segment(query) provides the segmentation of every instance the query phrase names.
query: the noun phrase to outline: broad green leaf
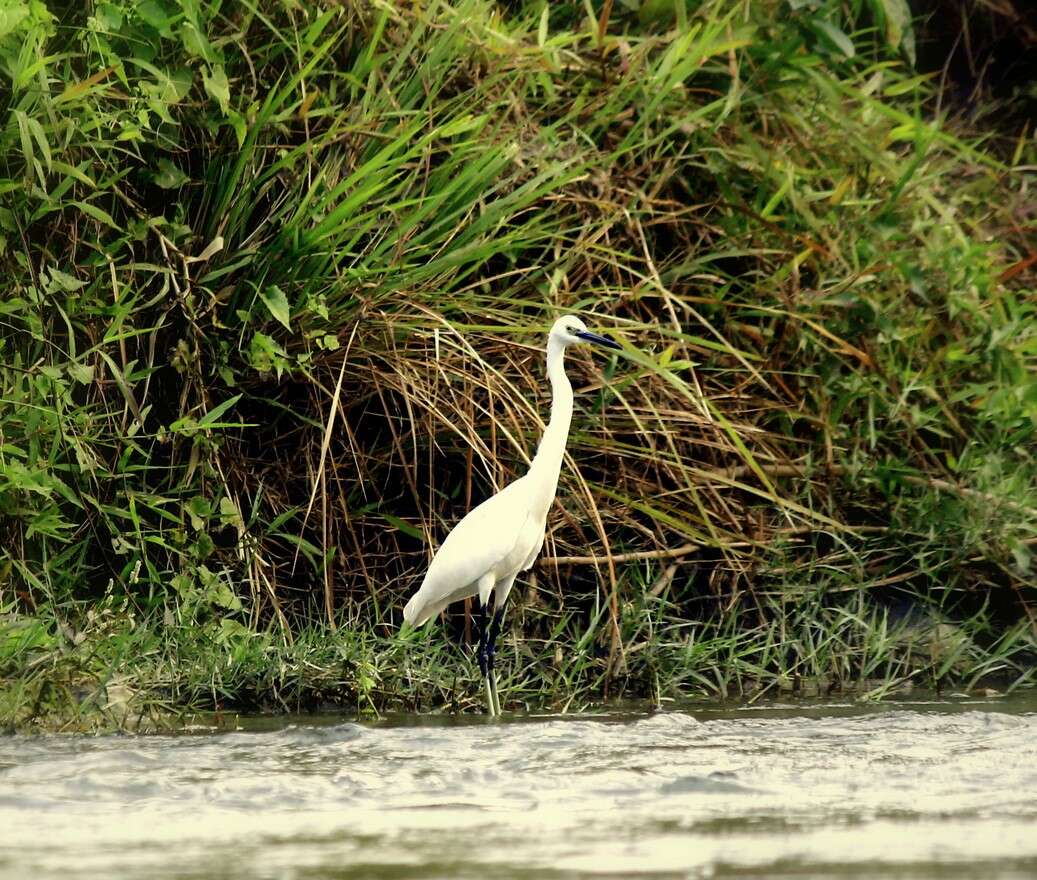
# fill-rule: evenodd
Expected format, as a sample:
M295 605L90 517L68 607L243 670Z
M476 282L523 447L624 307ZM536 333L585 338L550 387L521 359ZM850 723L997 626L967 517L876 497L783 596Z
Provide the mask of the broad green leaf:
M217 64L203 70L203 80L206 91L219 103L221 110L224 114L228 114L230 103L230 92L229 83L223 64Z
M253 337L249 349L249 360L253 368L262 373L273 371L280 377L284 369L288 367L287 353L275 340L265 334L256 332Z
M827 20L820 18L814 18L810 23L812 28L822 41L827 44L830 49L834 49L848 58L854 58L856 53L854 46L851 40L843 31Z
M45 284L45 289L51 293L62 291L68 293L77 291L86 286L86 282L82 281L77 278L54 267L49 267L46 271L49 279Z
M173 18L172 11L163 3L153 0L144 0L136 5L136 11L141 20L157 30L162 37L168 38L173 36L169 26Z
M190 519L192 528L196 531L201 531L205 526L207 518L211 515L211 507L206 499L199 494L190 498L184 507Z
M890 46L894 49L902 49L913 66L916 60L915 53L915 43L911 12L907 0L871 0L880 10L885 23L886 38Z
M286 295L278 286L274 285L268 288L259 291L259 295L272 316L286 328L290 330L290 307Z
M190 179L186 174L169 160L165 158L161 158L158 162L158 169L155 173L153 178L156 185L164 189L178 189Z
M221 522L225 525L231 525L242 529L243 524L239 510L231 498L224 496L220 498L219 507Z
M214 64L217 59L207 36L203 33L191 22L185 22L180 29L180 36L184 46L190 56L201 59L210 64Z
M88 25L94 30L104 33L116 33L122 28L124 20L124 10L115 4L109 3L98 3L95 8L94 15L88 19Z
M92 382L94 377L94 367L91 365L87 365L76 362L68 364L68 374L75 380L81 384L88 384Z
M227 113L227 119L234 131L239 149L244 145L248 130L247 122L244 116L231 108Z
M50 148L43 128L39 120L34 117L28 117L27 121L29 130L40 149L41 154L49 172L52 164Z
M30 470L20 462L10 461L0 467L0 489L11 488L40 495L49 499L53 492L53 481L44 471Z
M4 0L3 4L0 8L0 37L6 36L14 31L23 19L27 17L29 13L28 7L23 3L16 2L12 5L6 0Z
M110 214L90 203L79 201L73 201L68 203L78 208L84 213L96 220L114 229L118 229L118 226Z
M89 162L83 162L81 167L76 167L59 160L54 160L52 164L54 171L72 178L92 188L96 188L95 181L85 174L81 168L89 167Z

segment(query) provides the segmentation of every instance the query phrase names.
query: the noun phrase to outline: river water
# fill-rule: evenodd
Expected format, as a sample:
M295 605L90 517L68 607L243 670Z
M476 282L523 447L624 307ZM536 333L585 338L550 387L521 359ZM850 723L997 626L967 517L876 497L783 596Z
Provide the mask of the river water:
M338 718L244 719L236 732L190 731L172 735L84 737L0 737L0 878L90 878L250 878L307 878L732 877L1037 878L1037 694L1002 699L919 700L874 706L846 704L762 706L508 718L397 717L366 723Z

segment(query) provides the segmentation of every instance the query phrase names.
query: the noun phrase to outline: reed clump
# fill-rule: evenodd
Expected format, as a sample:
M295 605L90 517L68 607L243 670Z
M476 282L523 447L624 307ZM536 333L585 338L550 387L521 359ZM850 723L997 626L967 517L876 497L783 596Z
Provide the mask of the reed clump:
M579 312L624 341L628 350L606 366L571 356L578 411L542 561L513 595L510 692L515 703L577 705L616 694L734 693L805 686L883 693L900 684L1034 683L1033 554L1037 507L1033 174L1037 152L1029 129L998 131L941 112L933 79L912 70L905 26L825 9L793 16L777 3L640 4L252 2L228 6L115 0L88 9L29 3L0 29L0 259L8 287L0 306L0 669L4 714L20 723L101 717L122 724L183 706L467 706L473 697L459 653L423 636L396 636L401 607L440 539L466 509L524 470L547 415L540 345L558 312ZM468 625L461 608L447 620L459 641Z

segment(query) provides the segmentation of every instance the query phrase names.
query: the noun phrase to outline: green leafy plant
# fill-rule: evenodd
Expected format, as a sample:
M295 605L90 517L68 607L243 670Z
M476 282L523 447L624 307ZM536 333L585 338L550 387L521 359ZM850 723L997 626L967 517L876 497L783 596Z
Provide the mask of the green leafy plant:
M911 25L901 3L499 5L483 0L431 4L112 2L52 15L42 3L9 4L0 16L0 259L7 285L0 303L0 593L10 649L3 673L21 721L106 706L107 681L132 690L133 705L315 705L328 695L364 706L465 704L453 655L390 635L432 548L462 512L526 466L542 428L541 335L561 310L591 314L630 344L605 370L575 359L581 410L537 582L515 596L515 699L576 704L611 694L737 693L818 684L875 691L893 683L977 682L984 672L1030 682L1037 400L1033 273L1025 205L1035 157L1026 138L1005 150L934 114L930 81L910 68Z

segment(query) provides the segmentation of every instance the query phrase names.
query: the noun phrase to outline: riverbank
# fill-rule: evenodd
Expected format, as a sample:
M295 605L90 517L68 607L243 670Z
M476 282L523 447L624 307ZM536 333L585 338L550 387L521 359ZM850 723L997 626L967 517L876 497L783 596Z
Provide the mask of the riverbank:
M194 714L345 712L376 717L382 713L407 711L479 714L485 710L482 683L472 650L454 641L464 634L434 625L419 633L383 635L364 630L313 628L292 635L253 631L216 620L200 627L176 629L104 611L80 630L29 623L27 617L5 630L4 666L21 670L5 680L0 696L0 715L6 730L146 731L176 728ZM750 627L736 613L720 626L677 617L666 595L647 595L638 608L624 608L621 657L610 666L607 632L585 629L574 615L550 640L522 636L534 611L519 598L513 613L518 620L502 636L498 664L505 711L577 711L620 700L660 707L693 698L755 701L762 698L834 696L873 701L933 688L945 694L1002 693L1037 685L1037 670L1024 624L1003 632L982 615L955 623L913 613L899 618L864 601L822 610L809 600L793 616Z

